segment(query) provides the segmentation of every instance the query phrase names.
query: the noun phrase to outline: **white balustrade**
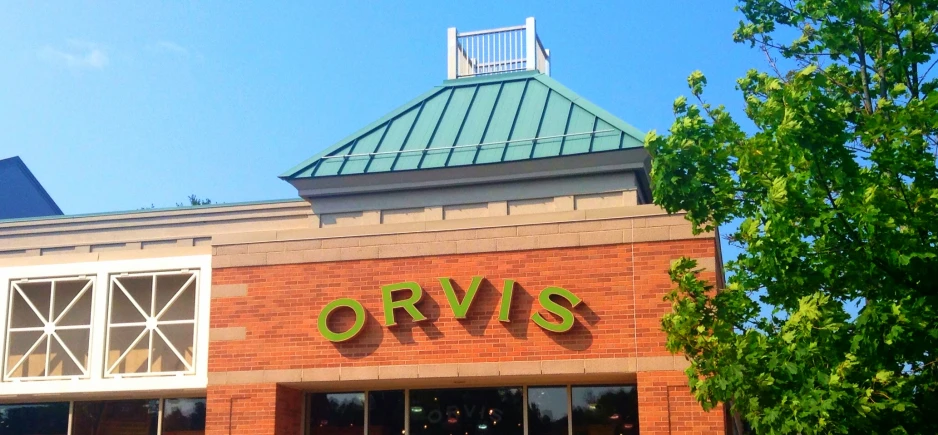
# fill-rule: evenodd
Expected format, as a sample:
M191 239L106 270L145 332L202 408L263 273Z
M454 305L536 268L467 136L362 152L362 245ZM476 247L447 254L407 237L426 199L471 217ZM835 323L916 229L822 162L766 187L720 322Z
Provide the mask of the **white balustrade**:
M549 75L550 53L543 46L536 33L534 18L527 18L525 25L460 33L454 28L448 29L448 78L452 79L528 70L535 70Z

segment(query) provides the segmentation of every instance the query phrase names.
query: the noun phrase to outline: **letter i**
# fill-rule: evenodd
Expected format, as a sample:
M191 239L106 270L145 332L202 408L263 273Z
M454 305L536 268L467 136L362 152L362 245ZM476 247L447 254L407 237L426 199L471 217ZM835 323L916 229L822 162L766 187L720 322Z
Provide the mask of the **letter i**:
M509 318L515 280L505 280L500 306L499 315L499 322L510 322Z

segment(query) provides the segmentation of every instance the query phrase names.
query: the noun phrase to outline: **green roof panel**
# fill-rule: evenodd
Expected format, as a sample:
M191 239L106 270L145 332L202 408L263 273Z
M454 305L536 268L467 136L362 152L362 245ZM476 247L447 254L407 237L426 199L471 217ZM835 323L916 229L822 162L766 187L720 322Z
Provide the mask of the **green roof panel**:
M548 76L532 71L449 80L300 164L280 177L287 180L384 172L389 172L496 163L641 147L643 143L643 133L574 93Z

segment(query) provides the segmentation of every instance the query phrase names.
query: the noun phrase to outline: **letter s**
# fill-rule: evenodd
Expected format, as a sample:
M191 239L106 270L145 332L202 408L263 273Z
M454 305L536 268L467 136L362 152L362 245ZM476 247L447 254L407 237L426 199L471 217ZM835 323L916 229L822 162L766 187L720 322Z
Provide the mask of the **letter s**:
M552 300L551 296L557 295L565 299L570 303L571 307L575 307L581 303L581 299L568 290L558 287L548 287L541 292L538 298L540 305L546 310L558 316L562 319L559 324L550 322L544 318L541 314L535 311L531 318L537 325L550 332L560 333L568 331L573 327L575 320L573 313L568 309Z

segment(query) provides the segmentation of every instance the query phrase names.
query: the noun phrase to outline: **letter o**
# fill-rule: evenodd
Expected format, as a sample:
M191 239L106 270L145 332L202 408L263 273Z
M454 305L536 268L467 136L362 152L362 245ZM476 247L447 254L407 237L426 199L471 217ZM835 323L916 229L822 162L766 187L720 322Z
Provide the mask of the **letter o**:
M363 328L366 319L364 307L356 300L349 298L341 298L331 302L324 307L318 317L318 328L322 336L328 340L334 342L342 342L354 338ZM328 319L332 312L341 307L351 308L355 315L355 321L353 325L349 330L339 333L330 330L328 326Z

